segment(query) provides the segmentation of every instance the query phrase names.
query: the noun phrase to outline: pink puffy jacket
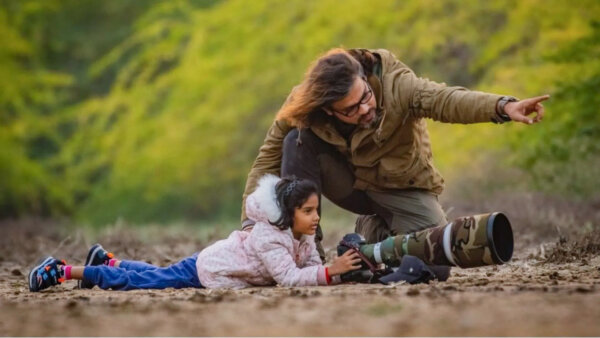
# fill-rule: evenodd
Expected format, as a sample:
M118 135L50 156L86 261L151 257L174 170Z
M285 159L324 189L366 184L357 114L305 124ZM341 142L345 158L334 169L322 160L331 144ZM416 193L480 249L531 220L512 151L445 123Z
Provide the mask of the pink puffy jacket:
M281 212L276 203L275 186L279 178L272 175L266 175L260 179L257 189L246 199L246 210L248 217L256 222L251 232L241 231L235 231L226 239L218 241L200 252L196 264L199 279L202 285L207 288L242 288L252 286L262 286L278 284L284 286L302 286L327 285L325 268L321 263L314 240L314 236L303 235L300 240L294 239L291 229L281 230L268 223L278 219Z

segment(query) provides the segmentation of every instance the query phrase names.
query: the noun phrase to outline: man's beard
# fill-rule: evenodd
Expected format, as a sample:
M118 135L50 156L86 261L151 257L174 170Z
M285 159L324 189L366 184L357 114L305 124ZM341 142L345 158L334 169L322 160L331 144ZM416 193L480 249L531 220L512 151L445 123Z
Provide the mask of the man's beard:
M381 111L380 111L375 108L371 108L373 109L370 109L368 114L364 116L369 116L374 110L374 115L372 119L372 120L367 123L360 123L360 120L358 126L358 127L362 129L368 129L372 128L376 126L380 123L382 116L382 115Z

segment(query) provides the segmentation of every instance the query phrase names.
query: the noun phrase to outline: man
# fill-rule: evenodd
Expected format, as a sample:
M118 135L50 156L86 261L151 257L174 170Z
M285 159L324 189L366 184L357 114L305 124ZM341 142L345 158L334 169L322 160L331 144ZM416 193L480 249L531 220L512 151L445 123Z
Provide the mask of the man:
M254 189L259 178L268 173L285 176L290 175L311 179L317 183L323 195L342 208L361 215L356 221L356 232L361 233L369 243L380 241L388 236L412 232L446 223L446 217L438 201L438 196L443 190L444 180L433 165L429 138L424 118L451 123L505 122L514 121L532 124L542 120L545 110L540 102L549 99L548 95L518 101L513 97L470 91L461 87L450 87L418 77L388 50L333 49L317 60L309 69L302 83L293 89L272 124L247 179L242 210L242 227L249 230L254 222L246 218L244 210L245 199ZM323 236L319 230L316 237L318 244Z

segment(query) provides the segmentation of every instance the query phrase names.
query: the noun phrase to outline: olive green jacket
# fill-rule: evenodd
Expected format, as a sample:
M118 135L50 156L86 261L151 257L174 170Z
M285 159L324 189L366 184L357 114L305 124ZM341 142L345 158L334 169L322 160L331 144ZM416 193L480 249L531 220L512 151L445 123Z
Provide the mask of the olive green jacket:
M361 190L376 190L418 188L440 194L444 186L444 180L433 164L431 148L425 118L451 123L471 123L497 121L496 112L496 103L503 96L468 90L462 87L451 87L416 76L413 71L401 62L389 51L382 49L368 51L374 54L381 62L374 67L373 75L369 76L368 80L374 91L378 107L382 114L382 119L377 127L368 129L357 128L351 136L350 146L329 121L309 126L313 132L321 139L333 145L343 154L354 167L355 180L354 187ZM283 139L292 128L290 121L275 120L268 131L263 144L248 176L243 197L242 212L242 221L246 220L245 209L245 199L255 188L259 178L268 173L280 175Z

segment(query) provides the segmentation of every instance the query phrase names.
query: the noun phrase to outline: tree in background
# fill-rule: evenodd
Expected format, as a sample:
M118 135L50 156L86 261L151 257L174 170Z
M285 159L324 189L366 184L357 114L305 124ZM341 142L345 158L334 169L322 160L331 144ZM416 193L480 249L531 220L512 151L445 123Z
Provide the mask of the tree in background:
M366 5L364 1L349 0L342 6L336 1L261 2L231 1L91 1L26 0L0 2L0 72L4 74L0 97L0 216L17 216L27 214L66 215L100 224L114 221L119 216L138 222L208 217L221 213L237 220L244 180L272 118L292 87L300 80L308 62L333 46L388 48L423 77L482 90L526 97L549 91L555 95L547 105L547 120L528 133L514 133L515 126L448 126L431 123L436 165L446 174L474 160L471 155L506 149L513 154L507 165L519 165L531 179L531 188L553 193L585 197L591 194L598 167L598 83L599 79L598 24L600 5L596 0L567 3L560 1L379 1Z

